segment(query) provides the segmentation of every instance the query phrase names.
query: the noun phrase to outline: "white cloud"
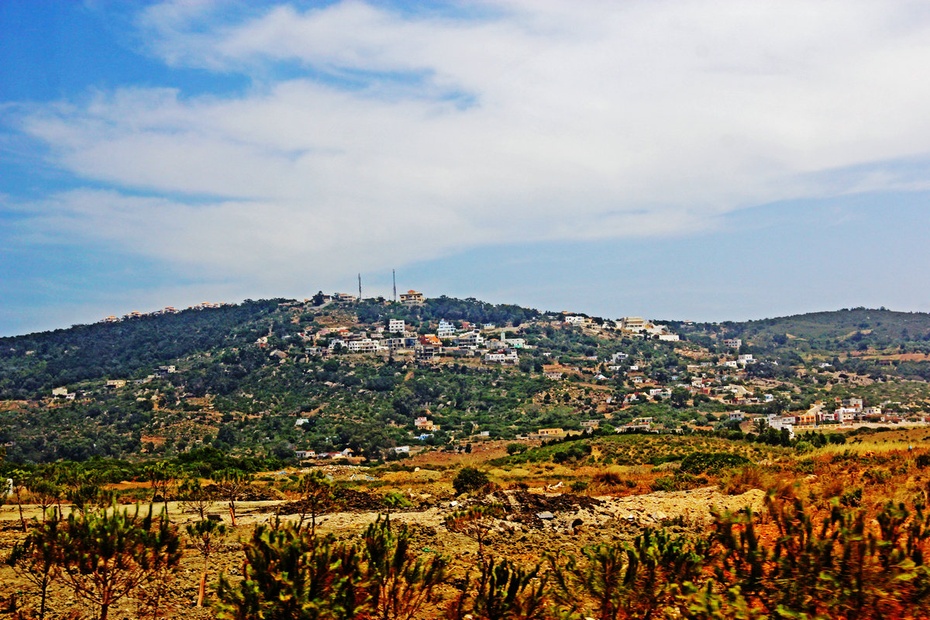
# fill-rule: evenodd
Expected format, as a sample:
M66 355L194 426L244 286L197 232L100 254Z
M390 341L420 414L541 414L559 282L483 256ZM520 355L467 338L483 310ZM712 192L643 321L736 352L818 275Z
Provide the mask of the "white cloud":
M930 12L910 2L562 2L530 0L483 5L478 16L410 15L355 1L304 11L283 5L257 14L241 8L235 21L221 19L223 4L178 2L149 7L138 19L152 52L171 65L249 74L254 87L234 96L192 96L173 90L132 87L97 94L90 100L29 111L22 129L48 143L59 166L112 189L67 192L36 205L34 224L64 223L82 235L123 244L141 253L256 282L274 272L281 282L420 260L478 244L679 234L714 225L714 217L736 209L794 197L916 186L887 171L868 170L870 164L920 157L930 152L930 81L919 79L930 60ZM825 172L861 167L862 173L842 176L842 184Z

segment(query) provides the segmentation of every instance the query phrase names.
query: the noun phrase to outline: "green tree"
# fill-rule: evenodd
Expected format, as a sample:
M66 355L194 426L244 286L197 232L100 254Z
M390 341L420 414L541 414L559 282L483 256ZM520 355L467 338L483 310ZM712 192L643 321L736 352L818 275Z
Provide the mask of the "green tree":
M380 519L368 526L363 538L363 546L365 553L365 580L368 584L368 591L375 617L385 620L411 620L423 606L432 600L435 588L443 582L446 560L436 555L421 557L411 549L412 542L406 525L392 529L389 521Z
M453 486L457 494L461 494L481 489L488 485L489 479L486 473L473 467L464 467L458 472L453 480Z
M360 583L360 556L355 545L336 542L330 538L312 537L309 532L277 520L272 526L260 525L255 528L250 541L244 544L245 564L243 578L234 585L221 575L218 591L220 602L218 617L222 620L252 620L258 618L281 620L347 620L358 617L369 610L364 583Z
M135 514L113 508L108 511L71 513L58 539L61 550L61 562L65 581L77 596L95 607L97 620L107 620L110 607L148 582L163 581L165 571L173 572L177 567L181 557L179 538L164 514L157 518L149 511L147 516L140 518L137 506Z

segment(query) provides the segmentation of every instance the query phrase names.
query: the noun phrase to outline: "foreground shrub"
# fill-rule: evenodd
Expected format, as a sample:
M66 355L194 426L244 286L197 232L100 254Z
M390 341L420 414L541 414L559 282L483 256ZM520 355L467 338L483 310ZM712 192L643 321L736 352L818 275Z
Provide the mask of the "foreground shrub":
M623 618L647 618L660 616L661 612L678 606L680 592L678 585L698 578L705 559L706 543L691 541L683 537L674 536L665 531L647 529L631 544L600 544L584 548L582 560L570 555L565 561L557 556L549 556L557 617L593 617L599 620L617 620Z
M246 566L243 580L234 586L222 576L218 593L220 600L220 618L240 620L259 618L287 620L329 620L359 618L378 618L382 620L411 620L433 597L435 588L443 582L446 560L438 556L418 557L411 547L411 541L406 527L392 527L389 521L380 519L368 527L360 541L337 542L331 538L317 536L307 529L277 522L273 526L257 526L251 540L245 544Z
M346 619L353 618L367 609L364 585L360 583L361 559L356 546L313 536L306 530L277 522L273 526L257 525L250 540L244 544L245 564L243 579L234 585L221 575L217 594L220 601L219 618L231 620L245 620L257 618L303 620Z
M107 511L71 514L57 536L58 556L64 580L77 597L91 604L98 612L98 620L107 620L110 608L138 588L148 588L147 605L157 614L163 589L169 575L177 569L181 556L179 536L164 514L156 518L150 509L146 517L139 518L138 507L133 515L127 510L119 511L115 507Z

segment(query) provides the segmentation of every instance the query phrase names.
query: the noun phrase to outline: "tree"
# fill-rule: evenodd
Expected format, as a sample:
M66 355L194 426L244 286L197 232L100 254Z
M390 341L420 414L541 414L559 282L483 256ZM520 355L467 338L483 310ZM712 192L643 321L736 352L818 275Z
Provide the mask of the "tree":
M164 509L167 513L169 491L177 476L173 466L169 463L165 461L160 461L146 466L143 471L145 479L148 481L152 490L152 496L151 503L155 503L160 497L164 503Z
M49 478L47 472L36 472L28 480L27 485L32 501L41 508L42 516L42 520L45 521L49 510L53 506L57 507L61 500L62 490L60 486L56 484L54 480ZM56 515L61 518L60 508L56 508Z
M231 469L225 469L214 473L213 478L218 488L220 496L227 501L230 514L232 527L236 527L236 503L240 498L245 489L249 487L251 483L251 476L239 470Z
M491 504L489 505L476 505L464 510L456 512L446 518L445 525L449 531L464 534L478 542L478 557L481 564L485 564L484 548L488 541L495 520L503 515L503 506L499 504Z
M676 387L672 390L670 399L672 406L676 408L682 408L686 407L691 394L686 388Z
M193 477L182 479L179 485L178 490L178 496L181 502L183 509L197 513L201 522L207 519L207 512L214 502L213 496L201 482L199 478Z
M293 525L276 521L272 526L258 525L253 532L251 540L244 544L245 562L243 578L234 585L221 575L217 594L220 600L219 618L223 620L251 620L257 618L288 620L347 620L362 616L369 609L366 600L364 584L358 583L361 570L358 550L355 545L335 542L332 538L313 538L308 531L298 529Z
M298 488L300 494L299 503L299 514L298 529L301 529L308 514L310 518L310 532L311 538L316 536L317 517L331 507L333 503L332 481L319 470L314 469L300 478Z
M424 605L432 599L434 588L442 582L447 561L440 556L420 557L411 549L411 540L406 525L392 529L389 521L380 519L368 526L363 538L366 561L365 576L371 601L376 617L382 620L411 620Z
M489 479L486 473L473 467L464 467L458 472L453 480L453 486L457 494L461 494L478 490L488 485Z
M385 507L386 525L390 529L390 516L391 512L404 508L408 508L412 506L412 503L401 493L397 491L390 491L382 499L382 505Z
M447 607L447 617L456 620L461 620L473 618L483 620L542 620L546 618L546 576L540 577L540 569L539 565L527 570L506 559L480 564L478 578L472 582L470 576L466 578L470 585Z
M179 539L176 532L170 525L165 514L155 519L150 508L147 516L140 518L137 509L131 516L128 510L120 511L114 506L111 510L70 515L58 539L61 550L61 561L64 579L77 596L98 608L97 620L107 620L110 607L142 585L152 581L162 582L166 572L174 572L181 558Z
M5 562L34 585L39 595L39 620L44 619L47 610L48 588L59 575L61 548L58 542L60 518L56 513L50 518L34 524L24 540L14 545L10 555Z
M203 566L197 601L197 607L202 607L205 595L209 566L209 557L216 548L216 537L226 534L226 527L222 522L211 520L202 520L185 526L187 533L192 543L203 556Z

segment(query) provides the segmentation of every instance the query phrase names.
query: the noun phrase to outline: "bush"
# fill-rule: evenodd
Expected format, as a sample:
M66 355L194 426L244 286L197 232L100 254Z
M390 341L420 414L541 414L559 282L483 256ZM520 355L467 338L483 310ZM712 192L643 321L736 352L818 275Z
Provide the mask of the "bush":
M749 459L740 455L728 453L715 453L697 452L689 455L682 460L680 471L684 473L698 474L705 473L718 473L722 470L728 468L738 467L750 464Z
M458 472L453 481L453 486L457 494L462 494L478 490L488 485L489 481L487 474L482 471L472 467L465 467Z

